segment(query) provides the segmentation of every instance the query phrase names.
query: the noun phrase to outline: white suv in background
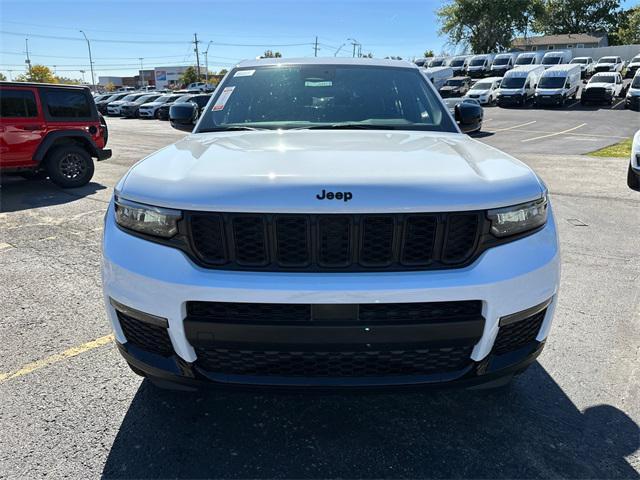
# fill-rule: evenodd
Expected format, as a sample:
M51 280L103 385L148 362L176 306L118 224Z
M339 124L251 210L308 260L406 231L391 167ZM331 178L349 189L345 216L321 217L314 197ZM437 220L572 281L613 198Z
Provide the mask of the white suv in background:
M607 56L600 58L595 66L595 73L604 72L615 72L619 73L622 71L624 62L622 61L621 57L613 56Z
M333 58L265 59L242 62L228 73L193 128L196 106L187 103L171 106L171 124L192 133L140 161L118 182L105 218L102 271L106 307L119 349L131 368L157 385L188 387L205 382L227 387L322 389L429 387L446 384L468 387L503 385L534 362L547 340L557 300L561 264L556 226L546 185L527 165L462 133L453 117L464 124L477 113L477 105L461 101L451 116L422 69L404 60Z
M191 83L187 86L187 90L191 91L210 92L214 90L214 88L209 84L205 82L193 82L195 83Z
M464 97L475 99L482 105L494 105L496 104L502 77L490 77L479 80L475 83Z

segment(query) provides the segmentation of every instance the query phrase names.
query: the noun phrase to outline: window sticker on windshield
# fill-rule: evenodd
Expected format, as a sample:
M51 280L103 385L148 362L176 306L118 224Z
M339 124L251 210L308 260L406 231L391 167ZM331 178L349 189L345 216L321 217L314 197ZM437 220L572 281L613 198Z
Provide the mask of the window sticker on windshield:
M211 111L219 111L223 110L227 102L236 87L234 86L224 88L222 92L218 98Z
M234 77L239 77L252 76L255 72L255 70L240 70L235 72Z
M305 87L331 87L332 85L332 81L305 81Z

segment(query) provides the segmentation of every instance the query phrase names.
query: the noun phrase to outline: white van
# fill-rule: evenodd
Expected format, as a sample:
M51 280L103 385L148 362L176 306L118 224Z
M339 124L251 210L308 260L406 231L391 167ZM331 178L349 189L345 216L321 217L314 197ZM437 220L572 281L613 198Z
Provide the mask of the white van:
M519 54L515 62L515 66L534 65L542 64L541 63L545 53L544 51L534 51L530 52L524 52Z
M555 65L569 64L573 56L571 50L553 50L545 53L542 59L542 64L545 68L549 68Z
M435 57L429 62L428 67L429 68L439 67L446 66L447 61L447 57L442 56L439 56Z
M536 89L535 98L536 105L558 105L563 106L568 98L576 99L581 82L581 68L579 64L563 64L549 67L541 76Z
M453 69L449 67L434 67L432 68L427 68L423 71L427 76L436 89L438 90L444 85L447 80L453 77Z
M627 92L625 103L625 108L627 108L635 110L640 111L640 70L637 70L635 75L631 83Z
M515 62L519 54L520 53L515 52L513 53L501 53L495 56L490 71L492 75L503 76L507 71L511 69L515 66Z
M533 98L540 77L545 70L542 65L525 65L518 66L513 69L506 72L501 82L497 97L498 105L503 106L513 105L524 106L528 100Z
M472 88L466 93L465 98L471 98L477 100L482 105L495 105L497 101L498 91L503 77L489 77L480 80L474 84Z
M466 73L466 69L468 65L468 63L472 56L470 55L461 55L459 56L455 56L449 59L447 65L454 70L454 76L457 76Z
M495 56L494 54L482 54L478 55L474 55L469 61L467 68L467 75L473 78L480 78L486 76L490 71L493 60Z

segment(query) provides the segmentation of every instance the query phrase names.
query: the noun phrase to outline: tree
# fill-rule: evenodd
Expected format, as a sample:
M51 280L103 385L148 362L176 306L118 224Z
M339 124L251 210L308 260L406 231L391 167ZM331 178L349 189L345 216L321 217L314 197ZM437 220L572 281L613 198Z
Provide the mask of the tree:
M425 49L424 56L425 58L434 57L435 55L434 51L431 49L427 49L426 51Z
M540 4L533 23L534 30L546 34L569 34L588 33L604 31L611 32L617 29L621 12L619 0L539 0Z
M617 31L609 36L609 43L612 44L625 45L640 44L640 6L638 6L625 11L621 14L619 27Z
M278 51L274 52L271 50L266 50L261 58L281 58L282 56L283 55L279 52Z
M116 90L116 87L114 83L112 82L108 82L105 86L105 90L108 92L112 92Z
M74 79L66 77L56 76L55 77L55 83L68 84L78 85L82 83L80 79Z
M224 69L221 69L218 73L218 75L224 76L225 75L228 73L228 70L223 68Z
M22 82L26 82L51 83L57 83L56 78L53 73L47 66L41 65L36 64L31 67L31 71L16 77L16 81Z
M451 42L468 44L475 53L486 53L508 49L516 33L526 31L536 5L536 1L526 0L453 0L435 12L441 25L439 33L448 36Z
M196 68L192 66L188 66L182 74L180 78L180 80L183 84L188 85L191 83L198 82L199 78L198 73Z
M6 76L4 74L0 73L0 81L6 81Z

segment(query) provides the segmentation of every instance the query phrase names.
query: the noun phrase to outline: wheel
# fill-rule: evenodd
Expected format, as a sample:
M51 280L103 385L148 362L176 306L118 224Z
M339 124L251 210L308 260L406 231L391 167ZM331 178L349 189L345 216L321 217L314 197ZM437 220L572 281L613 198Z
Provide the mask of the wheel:
M74 145L54 147L47 155L46 160L46 169L52 181L59 186L63 188L73 188L85 185L91 180L94 172L94 164L92 159L86 150L81 147Z
M629 164L628 170L627 183L629 188L640 191L640 175L633 171L633 170Z
M160 120L160 113L159 109L155 111L154 116L155 119Z

